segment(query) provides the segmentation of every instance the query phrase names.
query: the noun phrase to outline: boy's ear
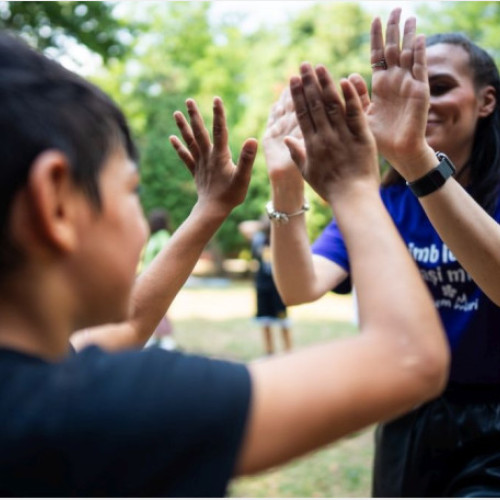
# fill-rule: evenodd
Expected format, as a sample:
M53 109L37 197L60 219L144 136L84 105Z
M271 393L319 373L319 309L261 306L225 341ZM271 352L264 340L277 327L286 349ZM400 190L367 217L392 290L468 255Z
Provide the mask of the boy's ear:
M485 86L481 91L481 96L479 112L479 117L482 118L489 116L494 110L496 106L497 100L496 92L494 86Z
M65 253L70 252L76 247L78 231L75 225L80 196L71 177L69 161L65 155L56 150L47 150L36 157L30 170L27 186L32 209L32 216L35 223L34 230L47 244Z

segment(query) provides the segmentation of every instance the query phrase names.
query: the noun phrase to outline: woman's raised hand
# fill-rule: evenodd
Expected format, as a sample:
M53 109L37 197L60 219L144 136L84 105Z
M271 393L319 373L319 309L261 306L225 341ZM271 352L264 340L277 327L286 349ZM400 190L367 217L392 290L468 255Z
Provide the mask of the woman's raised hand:
M360 75L351 75L350 80L356 88L365 109L371 129L375 136L379 152L406 177L404 167L408 158L414 159L429 152L425 139L425 132L429 103L429 88L426 63L425 40L424 36L416 36L416 18L409 18L405 23L402 42L400 44L400 23L401 9L397 8L391 12L386 29L386 38L384 43L381 20L377 18L372 22L371 33L372 92L371 102L365 84Z
M263 148L270 179L278 181L283 180L290 182L296 181L301 186L303 181L291 156L289 150L285 144L284 139L287 137L296 144L297 153L305 157L305 148L300 128L295 113L294 105L288 85L283 91L279 99L272 107L267 124L265 134L263 140Z

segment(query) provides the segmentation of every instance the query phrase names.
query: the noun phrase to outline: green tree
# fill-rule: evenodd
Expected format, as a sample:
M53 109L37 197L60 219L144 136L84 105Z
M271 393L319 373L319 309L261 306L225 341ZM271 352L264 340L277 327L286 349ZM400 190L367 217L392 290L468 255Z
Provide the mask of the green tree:
M105 61L112 57L120 57L124 55L126 48L124 43L125 35L130 33L131 25L126 28L112 15L113 6L106 2L89 2L83 1L67 2L53 1L49 2L31 1L0 1L0 29L8 29L16 32L27 38L39 49L53 48L60 49L64 52L65 40L70 38L85 46L91 51L100 55Z
M418 9L418 13L420 30L427 34L443 32L463 32L473 41L485 49L494 57L498 64L500 60L500 48L498 44L498 40L500 33L500 3L496 1L487 1L477 2L470 1L466 2L434 2L424 5Z

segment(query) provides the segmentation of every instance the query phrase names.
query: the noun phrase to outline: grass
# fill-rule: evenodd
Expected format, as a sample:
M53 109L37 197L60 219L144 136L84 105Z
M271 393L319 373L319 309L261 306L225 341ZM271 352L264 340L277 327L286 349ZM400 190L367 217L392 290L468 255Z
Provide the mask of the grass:
M370 428L300 459L260 475L233 480L228 493L231 497L366 497L370 496L371 466L373 447L373 429ZM184 289L172 307L171 314L175 330L175 337L179 347L187 351L246 362L264 355L260 329L251 321L254 305L251 283L239 283L215 289L200 287ZM294 346L298 347L355 334L356 328L351 321L343 319L350 314L346 309L346 298L330 295L311 308L293 308L291 312Z

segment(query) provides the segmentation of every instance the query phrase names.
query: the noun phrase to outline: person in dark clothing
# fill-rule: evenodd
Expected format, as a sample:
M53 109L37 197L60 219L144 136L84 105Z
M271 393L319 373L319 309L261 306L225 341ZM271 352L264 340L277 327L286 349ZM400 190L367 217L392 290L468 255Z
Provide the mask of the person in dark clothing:
M292 348L291 322L288 316L286 307L281 299L273 279L272 270L270 244L270 223L267 216L255 221L244 221L239 225L240 231L251 243L251 254L257 265L254 275L256 310L255 321L261 326L262 330L265 351L267 355L272 355L275 351L272 327L276 326L280 328L284 349L289 352Z

